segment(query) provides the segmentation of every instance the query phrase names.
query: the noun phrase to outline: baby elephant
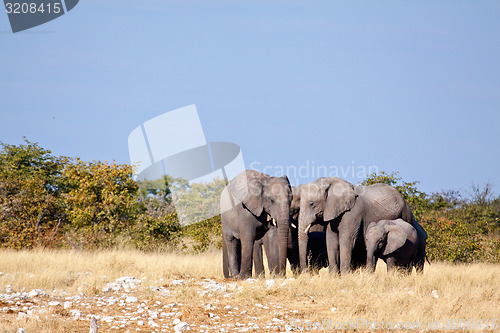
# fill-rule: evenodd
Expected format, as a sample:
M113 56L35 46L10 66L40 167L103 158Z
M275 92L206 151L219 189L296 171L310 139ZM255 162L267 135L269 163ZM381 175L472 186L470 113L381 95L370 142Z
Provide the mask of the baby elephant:
M427 235L423 229L418 223L414 221L415 227L411 224L401 219L395 220L382 220L378 222L373 222L368 226L365 238L367 253L367 266L369 270L374 271L377 259L380 258L386 262L388 271L398 267L410 274L414 265L419 272L422 271L425 258L425 246Z

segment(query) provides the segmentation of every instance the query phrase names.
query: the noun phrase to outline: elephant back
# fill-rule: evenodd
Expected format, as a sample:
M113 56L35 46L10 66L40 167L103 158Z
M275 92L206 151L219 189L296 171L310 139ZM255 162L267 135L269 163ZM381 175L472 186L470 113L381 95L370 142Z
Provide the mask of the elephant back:
M407 223L412 223L413 217L411 210L408 204L397 190L389 185L385 184L375 184L364 187L359 187L357 190L359 194L368 205L369 211L378 212L378 219L390 219L403 218ZM373 220L372 222L377 221Z

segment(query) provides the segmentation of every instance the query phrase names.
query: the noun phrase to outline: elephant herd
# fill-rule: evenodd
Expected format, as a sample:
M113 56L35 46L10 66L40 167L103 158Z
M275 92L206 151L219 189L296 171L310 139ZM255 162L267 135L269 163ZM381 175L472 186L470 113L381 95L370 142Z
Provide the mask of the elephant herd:
M253 265L257 276L264 273L262 246L265 250L269 269L272 274L285 275L287 259L294 273L309 271L316 272L321 268L328 266L330 273L345 273L362 266L374 272L377 259L381 257L387 264L388 271L397 267L409 273L414 266L418 272L422 272L425 259L426 232L415 220L409 205L397 190L387 184L376 184L368 186L356 186L337 177L324 177L297 187L291 187L287 176L273 177L254 170L246 170L230 181L221 194L221 212L224 276L242 279L251 277Z

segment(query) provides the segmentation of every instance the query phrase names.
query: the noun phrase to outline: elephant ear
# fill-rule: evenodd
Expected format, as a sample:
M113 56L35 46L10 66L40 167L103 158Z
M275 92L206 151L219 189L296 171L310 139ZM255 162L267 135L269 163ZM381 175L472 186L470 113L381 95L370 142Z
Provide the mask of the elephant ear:
M383 255L388 255L392 253L400 248L406 243L407 237L406 233L400 226L394 225L387 225L384 227L387 234L387 241L386 246L384 250Z
M327 221L332 220L338 217L343 213L352 209L356 201L357 195L355 192L353 185L339 178L333 177L331 178L321 179L321 186L324 188L326 197L324 211L324 220Z
M262 182L268 178L268 175L252 170L246 170L235 177L230 183L230 190L236 204L242 202L254 215L259 216L262 214L263 208L262 195L263 189Z

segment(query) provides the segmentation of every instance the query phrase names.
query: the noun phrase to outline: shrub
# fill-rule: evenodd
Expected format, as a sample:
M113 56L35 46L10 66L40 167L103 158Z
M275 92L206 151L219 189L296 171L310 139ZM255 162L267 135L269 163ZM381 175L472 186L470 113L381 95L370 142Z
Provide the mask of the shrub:
M143 250L154 251L175 247L182 233L182 229L173 206L169 201L165 200L165 195L164 191L160 191L154 195L149 195L144 191L140 201L140 213L130 231L130 242L133 247Z
M51 152L40 147L37 143L33 143L25 139L25 144L17 146L1 143L0 163L0 246L15 249L39 247L51 247L58 243L61 227L65 219L64 206L64 200L61 195L62 189L61 173L68 158L63 157L53 157Z
M202 252L212 247L220 249L222 248L222 234L220 214L216 216L198 223L192 224L184 227L184 234L190 237L192 244L192 249L196 252Z

